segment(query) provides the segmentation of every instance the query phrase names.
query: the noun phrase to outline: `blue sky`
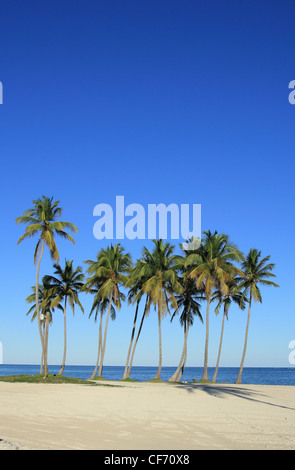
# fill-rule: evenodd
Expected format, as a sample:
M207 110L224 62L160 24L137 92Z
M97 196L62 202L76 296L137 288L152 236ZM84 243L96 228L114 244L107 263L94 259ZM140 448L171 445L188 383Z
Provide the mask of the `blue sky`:
M263 288L263 305L253 305L245 366L288 366L289 342L295 338L293 297L294 169L294 142L295 106L288 102L289 82L295 79L294 60L294 3L261 1L114 1L40 1L2 0L1 5L0 28L0 80L3 85L3 103L0 107L0 131L2 224L1 237L2 279L0 321L0 337L4 363L39 363L40 347L37 327L25 314L27 310L25 299L35 281L33 255L36 239L15 245L24 228L15 225L15 219L31 206L32 200L46 194L59 199L64 210L63 219L75 223L79 228L75 246L59 240L60 259L70 258L82 266L85 259L94 259L98 250L110 242L96 240L93 235L93 208L98 202L114 205L116 195L124 195L127 203L202 204L202 230L211 229L226 233L245 253L252 247L258 248L276 264L275 272L280 289ZM77 309L74 318L68 314L68 364L91 364L96 361L98 325L87 318L92 298L84 296L85 316ZM133 315L133 308L124 306L109 328L105 365L124 365L128 346ZM247 314L233 307L226 328L221 366L238 366L241 358ZM158 358L157 316L152 311L146 322L135 360L135 365L156 365ZM177 318L171 324L168 317L163 320L163 364L169 366L178 363L183 335ZM188 366L202 366L205 329L198 321L189 335ZM61 315L56 312L50 333L49 363L59 364L62 356L63 326ZM210 320L209 366L215 364L222 316L216 317L212 309ZM150 246L149 240L121 241L135 260L140 255L143 244ZM42 260L41 275L53 272L47 252Z

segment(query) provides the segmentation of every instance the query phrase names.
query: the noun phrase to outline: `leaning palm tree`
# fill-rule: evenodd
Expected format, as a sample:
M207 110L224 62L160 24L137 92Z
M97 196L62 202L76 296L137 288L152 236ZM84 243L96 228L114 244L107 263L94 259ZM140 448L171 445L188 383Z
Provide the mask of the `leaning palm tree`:
M59 205L59 201L53 201L53 197L49 198L43 195L41 199L33 200L33 207L25 211L23 216L17 218L15 223L22 224L27 224L26 231L18 241L18 245L25 239L33 237L37 235L39 238L35 248L34 257L34 263L37 264L35 292L37 319L42 351L45 363L47 360L45 352L45 348L44 339L41 326L38 297L39 275L40 265L44 250L46 244L48 248L52 259L57 263L59 262L59 253L54 238L56 235L75 243L73 239L64 229L68 229L73 233L77 233L77 227L71 223L57 220L62 215L62 209Z
M214 288L218 287L226 294L228 291L226 281L241 272L237 267L233 266L232 261L239 261L243 259L243 255L234 244L229 242L228 236L223 234L211 233L211 230L203 233L205 236L199 248L187 256L185 266L194 268L190 272L191 277L196 279L196 284L198 288L204 288L205 295L207 303L206 316L206 334L205 341L204 364L203 375L201 381L208 381L208 356L209 334L209 314L211 301Z
M66 361L67 343L67 335L66 316L67 304L68 302L74 315L76 303L84 314L84 309L79 299L79 294L83 285L84 276L82 272L82 268L79 266L74 269L73 265L73 261L65 260L65 264L64 268L57 264L54 265L55 271L55 276L48 275L44 277L46 283L51 287L54 298L51 302L51 308L53 309L63 301L64 303L63 311L64 321L64 349L62 363L61 367L57 375L63 375Z
M49 326L52 322L52 315L51 302L53 297L52 292L50 288L43 277L42 280L42 284L38 288L38 299L40 310L40 319L43 337L44 337L44 343L46 351L48 350L48 340ZM26 315L32 314L32 321L36 318L37 314L36 304L35 299L35 285L32 288L32 293L26 298L26 302L32 305ZM44 360L43 349L42 352L40 367L40 375L43 371L43 364L45 368L48 365L44 364ZM59 303L56 307L61 310L63 310L63 308ZM48 371L47 369L46 373L47 375Z
M219 346L217 360L215 369L214 374L212 379L212 383L216 382L220 359L223 340L223 336L224 330L225 319L228 320L228 315L229 309L232 303L236 303L243 310L246 308L245 299L242 294L241 289L238 278L233 278L235 279L230 279L226 282L228 287L228 291L225 295L219 287L213 295L212 300L217 300L217 305L214 312L218 315L221 307L223 304L223 313L221 330Z
M118 310L121 308L121 301L125 299L125 295L119 289L126 284L129 277L125 274L129 272L131 264L131 259L129 254L124 252L124 248L120 244L116 244L101 250L97 255L96 261L90 260L84 261L88 266L87 272L90 276L86 281L82 289L89 293L93 288L98 287L97 295L101 302L108 301L108 307L105 325L104 334L101 350L100 367L99 365L98 377L101 377L105 352L109 317L113 306Z
M248 294L249 302L248 313L245 337L244 345L240 367L238 375L235 383L240 385L241 381L242 375L246 352L249 326L252 300L262 303L262 296L258 285L263 285L279 287L277 284L269 280L270 277L277 277L271 272L276 265L272 263L267 264L271 256L267 256L261 259L261 252L256 249L250 249L250 250L246 258L242 264L243 275L241 284L241 288L243 288L243 298Z
M183 288L182 294L176 296L178 306L178 310L175 310L171 318L171 322L178 312L181 311L180 319L180 323L184 330L184 342L179 364L174 374L170 378L167 382L179 382L183 373L187 356L187 345L189 329L193 324L195 315L203 324L203 319L200 310L200 305L199 301L204 299L202 291L197 288L195 281L184 273L181 283Z
M147 295L157 311L158 321L159 343L159 364L155 379L160 379L162 364L162 350L161 323L162 319L166 313L170 311L170 306L174 309L178 309L175 293L181 293L182 287L178 279L177 268L177 256L173 254L174 250L174 246L169 243L163 243L163 240L153 240L154 248L151 253L146 247L144 249L141 273L145 279L142 289Z

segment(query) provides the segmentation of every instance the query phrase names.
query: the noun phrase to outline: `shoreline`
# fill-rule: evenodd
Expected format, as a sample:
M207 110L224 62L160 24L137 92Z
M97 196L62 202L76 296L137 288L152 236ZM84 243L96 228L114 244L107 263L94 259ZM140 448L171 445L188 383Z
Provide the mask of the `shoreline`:
M275 385L260 385L208 384L192 383L186 384L109 381L105 379L101 385L18 383L0 382L0 449L49 450L164 450L184 449L189 450L221 450L266 449L295 450L295 386ZM103 384L116 386L104 388Z

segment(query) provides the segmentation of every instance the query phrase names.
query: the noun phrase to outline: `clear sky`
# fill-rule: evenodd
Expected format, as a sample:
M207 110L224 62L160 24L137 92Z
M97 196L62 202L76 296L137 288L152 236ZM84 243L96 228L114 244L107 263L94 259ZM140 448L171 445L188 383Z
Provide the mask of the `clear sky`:
M226 233L246 253L252 246L271 256L280 289L262 288L263 304L253 305L245 366L288 366L289 342L295 338L293 261L294 257L294 154L295 106L288 102L288 83L295 78L294 55L294 22L295 6L293 1L174 1L58 0L44 1L2 0L0 19L0 80L3 85L3 103L0 108L1 202L2 200L0 337L4 363L40 363L40 343L37 326L25 315L28 308L25 299L35 281L34 250L37 239L16 244L25 227L15 225L15 218L32 205L32 200L45 194L59 199L64 210L62 219L75 223L79 228L75 246L59 240L61 264L66 257L83 266L84 259L94 259L98 250L110 242L96 240L93 235L93 209L98 202L114 205L116 195L124 195L126 203L202 204L202 230L211 229ZM96 362L98 326L88 317L92 297L82 296L85 316L77 308L74 319L68 311L68 363L92 365ZM126 360L134 308L124 305L116 320L110 323L105 360L105 365L122 365ZM225 331L221 366L239 366L242 352L247 314L233 307ZM152 311L144 327L134 365L157 365L158 355L157 315ZM183 336L177 317L171 324L168 317L163 320L163 365L176 365L181 351ZM190 333L187 366L202 366L206 327L197 321ZM49 363L59 364L62 358L63 340L63 324L61 314L57 312L50 330L49 345ZM212 308L210 320L209 366L215 364L222 316L216 317ZM135 260L141 254L142 245L151 246L150 240L120 240ZM46 252L41 267L41 275L52 273L52 262Z

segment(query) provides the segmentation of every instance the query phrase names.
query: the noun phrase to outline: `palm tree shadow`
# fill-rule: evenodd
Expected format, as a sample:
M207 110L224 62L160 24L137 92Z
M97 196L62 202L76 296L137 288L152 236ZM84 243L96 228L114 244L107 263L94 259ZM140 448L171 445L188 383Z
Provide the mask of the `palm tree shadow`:
M208 395L213 396L219 398L225 398L229 396L233 396L254 402L258 403L262 403L271 406L295 411L295 408L277 404L267 401L267 395L264 394L256 390L252 390L249 388L244 388L240 386L235 386L223 384L213 384L175 383L174 386L183 388L185 390L189 393L197 393L200 391L206 392ZM260 399L256 397L263 397Z

